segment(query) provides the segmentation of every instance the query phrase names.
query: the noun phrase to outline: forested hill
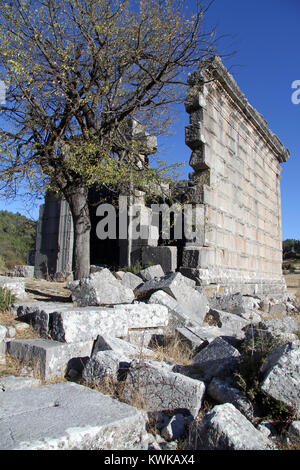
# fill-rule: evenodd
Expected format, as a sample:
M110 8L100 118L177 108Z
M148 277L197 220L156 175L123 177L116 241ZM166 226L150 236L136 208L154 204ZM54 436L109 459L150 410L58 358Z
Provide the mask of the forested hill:
M283 241L283 255L284 259L299 259L300 261L300 240L292 239L287 239Z
M6 269L10 269L17 264L26 264L27 260L27 254L28 250L34 249L35 244L36 222L29 219L19 213L13 213L6 211L0 211L0 272Z

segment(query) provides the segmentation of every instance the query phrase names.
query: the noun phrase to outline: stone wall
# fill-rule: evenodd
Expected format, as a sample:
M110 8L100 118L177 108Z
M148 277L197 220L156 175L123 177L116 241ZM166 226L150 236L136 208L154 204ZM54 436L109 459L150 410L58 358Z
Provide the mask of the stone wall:
M216 58L205 70L189 75L190 87L185 108L190 115L190 123L186 130L186 143L192 150L190 163L195 171L191 176L191 193L194 203L203 204L205 215L204 243L190 244L185 248L182 270L185 274L195 278L199 284L212 284L233 285L243 283L250 283L255 291L268 290L269 282L276 283L279 289L284 289L284 282L282 276L282 239L281 228L280 163L287 160L289 153L275 135L268 129L266 121L248 102L220 60Z

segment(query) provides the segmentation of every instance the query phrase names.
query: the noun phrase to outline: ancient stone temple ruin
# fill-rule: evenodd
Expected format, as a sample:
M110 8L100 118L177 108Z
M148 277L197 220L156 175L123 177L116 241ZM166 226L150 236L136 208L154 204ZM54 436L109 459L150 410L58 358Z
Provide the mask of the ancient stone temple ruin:
M262 116L251 106L220 59L216 57L200 69L189 75L189 89L185 105L190 117L190 123L186 128L186 143L191 150L190 164L194 172L189 175L189 180L179 184L183 193L188 196L190 202L198 206L202 213L201 237L196 241L175 241L172 246L161 244L160 233L155 233L147 240L135 240L131 243L123 240L98 241L95 235L95 208L91 212L93 226L91 238L91 264L126 265L139 259L143 264L150 262L161 264L165 272L179 270L185 275L196 280L198 285L217 292L241 292L245 294L278 294L286 288L282 275L282 242L281 225L280 164L288 159L290 153L270 130ZM40 277L45 275L45 267L50 274L72 271L73 230L71 216L67 203L49 197L41 208L36 249L35 274ZM144 205L142 194L136 202L149 214L149 208ZM152 139L148 154L154 153L153 138L145 133L145 139Z

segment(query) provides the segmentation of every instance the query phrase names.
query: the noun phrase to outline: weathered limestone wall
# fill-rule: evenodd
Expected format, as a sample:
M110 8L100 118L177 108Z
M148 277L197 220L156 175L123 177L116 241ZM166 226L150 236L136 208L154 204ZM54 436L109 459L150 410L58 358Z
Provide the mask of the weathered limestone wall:
M198 280L199 284L212 284L230 285L242 283L250 283L256 292L269 290L270 280L277 290L285 288L282 276L282 238L281 229L280 162L286 161L289 155L279 140L269 130L261 115L251 107L238 87L219 59L215 59L213 65L200 76L196 73L189 78L191 84L186 107L190 115L190 124L186 130L186 143L193 150L190 163L196 172L190 178L200 190L201 197L192 202L204 204L205 218L204 241L202 245L186 246L182 271Z

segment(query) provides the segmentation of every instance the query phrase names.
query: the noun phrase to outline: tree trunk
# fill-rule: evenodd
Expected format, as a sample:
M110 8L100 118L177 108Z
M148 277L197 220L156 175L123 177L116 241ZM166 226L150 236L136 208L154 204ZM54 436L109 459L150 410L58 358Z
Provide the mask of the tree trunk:
M90 273L90 237L91 225L88 204L88 189L85 187L76 187L69 190L65 196L69 204L73 219L74 229L74 250L73 254L74 276L74 280L76 280L88 277Z

